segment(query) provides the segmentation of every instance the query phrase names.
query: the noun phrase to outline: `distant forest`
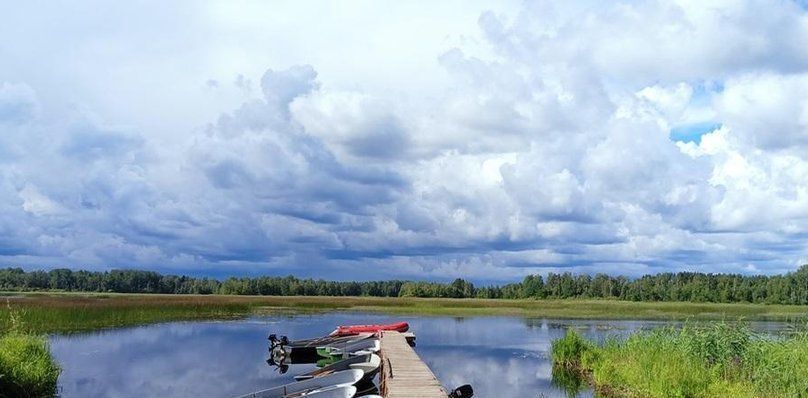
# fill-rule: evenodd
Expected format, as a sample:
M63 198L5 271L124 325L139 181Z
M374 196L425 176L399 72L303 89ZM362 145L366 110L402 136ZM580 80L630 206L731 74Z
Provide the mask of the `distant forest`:
M712 274L685 272L648 275L634 279L621 276L574 274L568 273L526 276L522 282L496 286L476 287L470 282L458 278L450 283L399 281L341 282L298 278L291 276L281 277L230 278L223 281L214 279L160 274L152 271L118 270L104 272L76 271L65 269L26 272L20 268L0 268L0 291L41 291L46 290L96 292L186 294L341 296L480 298L518 299L523 298L547 299L568 298L600 298L639 301L679 301L731 303L736 302L808 305L808 265L804 265L797 271L783 275L767 276L748 276L737 274Z

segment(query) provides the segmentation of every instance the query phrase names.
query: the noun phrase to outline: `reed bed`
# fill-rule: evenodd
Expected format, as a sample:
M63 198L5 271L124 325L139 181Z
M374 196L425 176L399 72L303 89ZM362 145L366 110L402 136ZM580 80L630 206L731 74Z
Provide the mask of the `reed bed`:
M0 336L0 397L36 398L53 396L56 391L57 381L60 371L59 367L51 356L46 337L15 332L11 332Z
M552 348L554 367L561 384L570 380L570 373L588 381L601 395L625 397L742 397L808 397L808 333L802 330L778 338L754 333L743 324L721 322L708 325L686 325L679 329L667 327L647 332L638 332L625 339L613 339L597 345L584 339L573 330L569 330L565 337L554 342Z
M21 330L23 325L18 312L8 306L4 314L9 320L9 329L0 334L0 398L30 398L51 397L56 394L57 380L61 370L51 355L46 336L26 333Z
M215 319L230 318L247 315L251 308L243 303L216 300L207 300L187 297L183 298L142 297L130 296L113 297L105 296L41 296L37 295L8 301L8 305L17 312L22 324L22 331L32 333L70 332L120 327L176 320ZM8 315L0 312L0 331L9 329L11 325Z
M8 305L20 312L28 331L49 333L91 330L179 320L226 319L244 317L257 313L274 313L280 311L329 311L333 310L377 312L405 315L486 316L491 315L583 319L739 319L788 320L808 318L808 306L741 304L674 303L662 302L630 302L611 300L523 300L356 297L275 296L193 295L131 294L44 293L15 293L6 295ZM0 332L9 328L8 316L0 311Z

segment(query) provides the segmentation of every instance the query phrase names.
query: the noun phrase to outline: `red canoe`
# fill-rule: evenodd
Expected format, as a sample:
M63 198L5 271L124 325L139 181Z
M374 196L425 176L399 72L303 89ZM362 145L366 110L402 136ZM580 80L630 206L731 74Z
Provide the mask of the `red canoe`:
M397 323L378 325L352 325L340 326L329 335L334 336L347 336L362 333L375 333L381 331L391 331L406 332L409 328L408 322L399 322Z

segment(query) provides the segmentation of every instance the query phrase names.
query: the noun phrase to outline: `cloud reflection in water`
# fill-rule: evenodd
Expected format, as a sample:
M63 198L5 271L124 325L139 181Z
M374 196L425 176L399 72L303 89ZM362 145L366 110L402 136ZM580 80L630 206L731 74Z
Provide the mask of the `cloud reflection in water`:
M463 384L472 384L478 397L565 397L566 393L552 384L552 372L549 351L551 341L562 336L567 327L576 327L586 336L601 339L611 334L625 334L638 329L658 326L665 323L649 321L586 321L530 319L507 317L452 318L448 317L393 317L375 314L330 313L328 314L261 317L229 322L181 322L51 337L52 351L64 369L59 381L62 397L129 397L160 396L183 397L231 397L293 381L294 375L313 369L313 365L294 365L283 376L267 364L267 334L271 332L297 339L325 335L339 324L385 323L401 319L408 321L417 335L417 351L446 387L453 388ZM753 323L752 328L772 332L783 326L775 323ZM580 396L592 396L588 391Z

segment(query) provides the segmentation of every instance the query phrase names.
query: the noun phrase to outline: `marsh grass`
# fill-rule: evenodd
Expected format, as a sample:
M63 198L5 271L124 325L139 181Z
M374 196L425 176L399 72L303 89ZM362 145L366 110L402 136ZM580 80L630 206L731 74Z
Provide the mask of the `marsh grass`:
M60 369L51 356L46 338L42 336L24 334L17 332L10 332L0 337L0 397L6 398L17 397L49 397L55 394Z
M138 325L166 321L240 318L259 313L330 311L334 310L372 312L401 315L470 316L513 316L579 319L735 319L739 318L771 320L802 319L808 317L808 306L789 306L783 305L631 302L611 300L521 300L395 298L375 297L341 297L194 295L51 293L15 293L6 297L11 307L21 312L27 332L59 333ZM7 314L0 312L0 332L9 328L10 321Z
M520 300L347 297L308 297L57 293L15 293L6 295L8 311L0 311L0 335L10 336L6 355L10 364L20 357L43 358L42 362L29 372L47 391L58 372L48 366L47 343L37 333L61 333L138 325L165 321L242 318L258 313L274 313L333 311L373 311L390 314L410 315L465 316L511 315L527 317L621 319L750 319L783 320L806 319L808 306L686 303L647 303L604 300ZM567 373L554 372L557 383L573 386L567 391L576 393L584 382L592 383L605 395L648 397L702 397L725 396L808 397L808 335L797 330L788 338L769 340L730 323L710 329L687 323L684 328L641 332L623 340L612 340L597 346L573 332L552 346L558 369L566 369ZM578 379L578 385L569 384Z
M558 339L552 342L551 347L551 351L553 355L554 364L569 368L580 366L582 358L595 348L594 344L585 339L573 329L569 329L563 338Z
M612 339L599 346L584 341L572 331L553 345L553 361L556 366L571 369L589 381L604 395L636 397L808 397L808 334L800 331L779 339L754 333L744 324L722 322L709 325L686 324L683 328L662 328L647 332L638 332L623 340Z
M221 319L243 316L249 313L250 307L243 303L220 300L208 300L185 297L179 300L156 297L122 296L35 295L9 301L9 306L16 310L21 322L20 331L35 333L70 332L129 326L174 320ZM11 328L12 320L7 313L0 313L0 332Z
M8 330L0 334L0 398L50 397L55 395L60 369L52 357L47 340L44 336L26 333L22 331L24 324L21 318L25 315L7 305L8 310L3 312L10 322Z
M745 304L700 303L680 302L638 302L598 299L549 299L543 300L525 299L521 300L511 299L431 299L409 298L359 298L359 302L348 302L353 309L381 311L392 313L428 315L508 315L570 319L662 319L666 320L681 319L740 319L779 320L798 320L808 318L808 306ZM342 298L329 298L340 303Z

